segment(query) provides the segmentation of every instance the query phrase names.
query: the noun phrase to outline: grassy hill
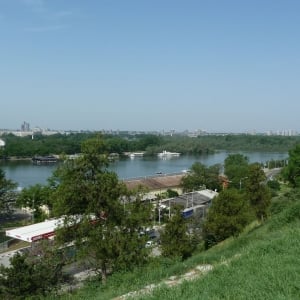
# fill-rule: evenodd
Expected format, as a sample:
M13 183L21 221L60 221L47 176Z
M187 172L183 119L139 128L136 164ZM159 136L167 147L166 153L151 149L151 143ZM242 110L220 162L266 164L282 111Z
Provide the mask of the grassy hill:
M71 294L67 294L58 298L63 299L122 299L118 297L132 291L138 291L150 284L160 284L149 293L143 293L134 296L134 299L190 299L300 299L300 191L293 190L273 202L271 218L262 225L255 223L251 224L238 238L231 238L207 251L195 255L184 262L174 261L162 258L153 260L148 266L130 273L116 274L112 275L105 286L98 282L92 281L83 288ZM212 270L203 275L199 274L192 280L187 280L180 284L175 285L171 288L162 282L171 276L179 279L181 274L189 272L202 264L212 266Z

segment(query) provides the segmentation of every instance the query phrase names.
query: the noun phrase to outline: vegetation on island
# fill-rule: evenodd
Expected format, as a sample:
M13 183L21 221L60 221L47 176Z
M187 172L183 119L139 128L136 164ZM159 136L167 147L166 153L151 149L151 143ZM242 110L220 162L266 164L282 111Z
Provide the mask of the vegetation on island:
M63 226L57 231L56 239L49 244L38 244L27 252L20 253L11 259L11 267L0 267L0 297L7 299L31 299L45 297L66 299L71 295L62 293L61 285L73 280L66 271L70 266L84 264L95 273L95 277L82 288L71 293L73 299L110 299L140 288L148 284L158 283L172 275L179 275L200 264L209 264L214 269L204 278L196 283L187 283L172 289L156 289L152 295L142 297L152 299L196 299L200 297L211 299L233 298L238 291L246 299L253 299L253 290L249 291L251 284L257 284L260 290L255 292L255 296L270 299L267 293L268 287L272 287L273 298L277 296L294 298L299 291L298 282L300 271L297 262L296 251L299 247L300 233L297 229L300 221L299 191L300 179L299 167L300 153L298 144L290 150L288 163L280 174L278 179L267 180L260 163L249 163L247 158L239 154L228 155L225 163L223 176L219 176L219 166L206 167L198 163L194 164L182 180L182 187L186 192L203 188L218 189L219 193L207 211L203 225L194 218L184 219L181 214L182 208L175 208L161 227L161 243L158 247L163 255L153 257L152 248L144 246L148 238L145 234L146 228L151 228L156 214L150 202L142 200L146 190L140 189L131 192L119 181L116 174L108 170L108 145L105 137L94 136L81 142L81 155L58 166L47 186L33 186L20 192L15 198L16 205L32 207L34 214L34 222L45 218L40 210L41 205L47 205L50 211L50 217L61 218ZM7 193L14 191L14 184L6 180L2 171L0 185L0 203L6 203ZM289 271L289 282L280 283L284 271ZM230 284L230 270L238 275L233 276L239 285ZM226 282L229 286L220 290L220 282ZM264 270L259 275L260 265L266 266ZM238 274L244 276L241 281ZM276 265L272 258L276 257ZM158 141L156 136L152 141Z
M114 135L104 134L102 136L104 144L104 149L106 153L115 153L122 155L127 152L133 152L142 151L146 155L154 155L165 150L176 152L186 155L190 154L197 155L209 154L219 150L238 151L269 151L286 152L300 142L300 136L272 136L250 135L243 134L239 135L207 135L195 137L191 137L180 135L167 136L150 134L124 134ZM20 137L9 134L5 134L0 137L5 141L6 146L0 149L0 158L31 158L35 156L58 155L68 155L80 153L81 149L81 143L89 139L99 136L99 133L83 133L57 134L49 136L39 135Z

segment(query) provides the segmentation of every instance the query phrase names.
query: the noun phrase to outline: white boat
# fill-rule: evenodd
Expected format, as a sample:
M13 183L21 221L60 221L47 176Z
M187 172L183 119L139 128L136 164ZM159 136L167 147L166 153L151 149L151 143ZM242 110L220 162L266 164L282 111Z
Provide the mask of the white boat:
M141 157L144 155L144 152L133 152L128 154L130 158L135 158L136 156Z
M176 152L171 152L164 150L163 152L159 153L158 154L159 157L176 157L180 156L180 153Z

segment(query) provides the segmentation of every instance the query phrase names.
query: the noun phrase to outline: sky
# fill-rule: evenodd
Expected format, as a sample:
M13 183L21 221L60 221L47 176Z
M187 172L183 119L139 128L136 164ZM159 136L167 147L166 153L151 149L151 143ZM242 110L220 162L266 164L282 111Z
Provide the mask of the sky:
M139 0L0 0L0 129L19 129L25 120L32 128L36 126L56 130L129 130L151 131L172 130L180 131L201 129L210 132L234 132L290 130L300 131L300 0Z

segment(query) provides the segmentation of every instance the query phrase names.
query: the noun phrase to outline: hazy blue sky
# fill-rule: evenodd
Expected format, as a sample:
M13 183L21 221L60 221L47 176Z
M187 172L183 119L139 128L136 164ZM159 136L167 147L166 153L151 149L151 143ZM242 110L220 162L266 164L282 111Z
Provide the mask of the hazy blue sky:
M102 129L139 130L186 130L205 129L209 131L259 131L289 129L300 130L300 0L281 0L205 0L22 0L0 0L0 128L18 129L23 121L29 122L32 127L37 126L55 129L81 129L98 130Z

